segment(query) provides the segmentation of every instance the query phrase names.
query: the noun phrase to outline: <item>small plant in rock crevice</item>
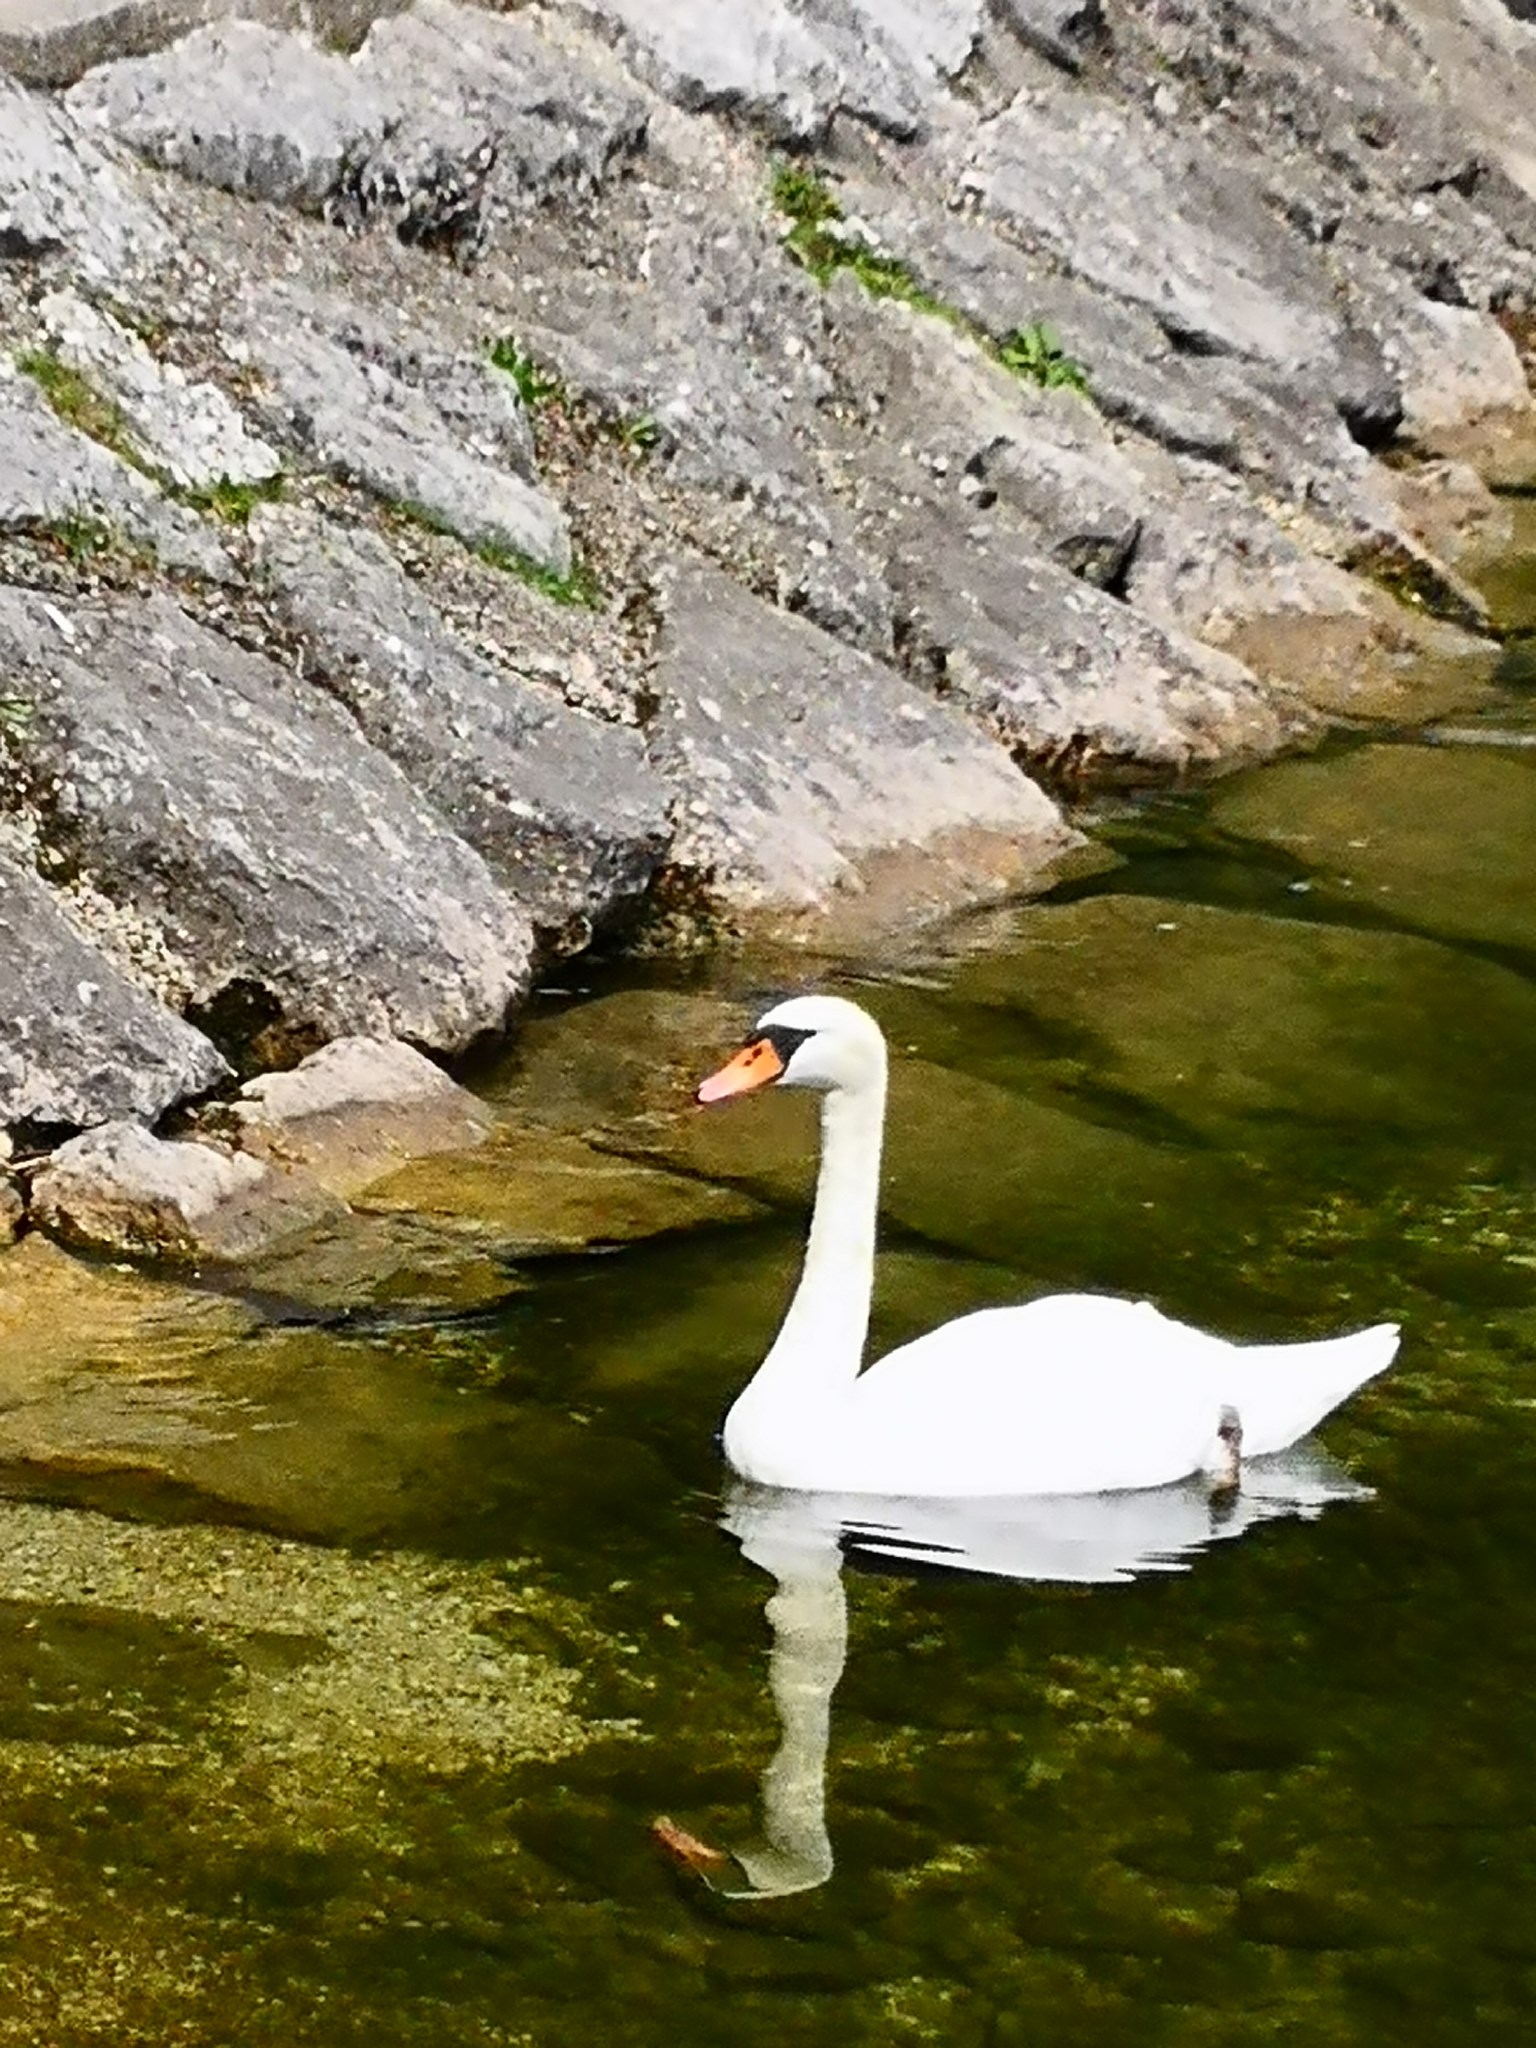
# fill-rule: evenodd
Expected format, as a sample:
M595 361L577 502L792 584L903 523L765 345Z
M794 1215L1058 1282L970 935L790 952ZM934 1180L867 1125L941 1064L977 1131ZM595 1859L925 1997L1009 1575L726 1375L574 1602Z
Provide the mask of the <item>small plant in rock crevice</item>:
M906 262L873 248L848 222L828 182L808 165L783 158L774 167L769 192L774 207L789 223L782 243L817 282L825 286L840 270L848 270L872 297L896 299L964 333L1010 373L1046 388L1065 388L1091 397L1086 369L1067 354L1054 330L1042 321L1015 327L997 341L968 317L921 284Z
M953 324L961 324L961 316L920 285L907 264L872 247L846 221L840 204L824 179L808 167L783 159L774 169L769 193L776 208L790 223L783 243L817 282L825 286L840 269L850 269L864 289L876 298L894 298Z
M613 437L626 451L645 454L657 446L661 437L661 429L653 416L647 413L620 419L612 428Z
M258 505L281 500L285 493L286 485L283 475L279 473L268 478L237 482L225 475L210 485L176 490L171 494L191 509L211 515L228 524L245 526Z
M388 506L396 518L425 531L458 542L488 566L516 578L558 605L596 610L603 604L603 590L589 566L574 555L571 567L564 575L505 544L492 540L468 541L441 514L427 506L402 499Z
M230 524L245 525L257 504L281 498L286 485L282 475L239 483L225 476L206 486L185 486L177 483L167 470L151 461L136 443L120 407L52 349L28 349L16 358L18 367L38 384L53 411L61 420L114 454L177 503ZM55 528L55 535L74 559L101 548L76 546Z
M498 340L490 347L489 358L492 364L512 379L526 407L534 411L547 404L567 404L568 396L564 382L556 375L545 370L509 335Z
M1088 395L1087 377L1082 365L1066 354L1054 329L1042 321L1009 331L996 345L997 360L1014 374L1048 388L1067 388Z
M119 537L105 521L86 512L69 512L32 523L25 529L37 538L53 545L77 566L105 554L122 545Z
M0 738L21 738L29 731L35 712L35 706L28 698L0 694Z

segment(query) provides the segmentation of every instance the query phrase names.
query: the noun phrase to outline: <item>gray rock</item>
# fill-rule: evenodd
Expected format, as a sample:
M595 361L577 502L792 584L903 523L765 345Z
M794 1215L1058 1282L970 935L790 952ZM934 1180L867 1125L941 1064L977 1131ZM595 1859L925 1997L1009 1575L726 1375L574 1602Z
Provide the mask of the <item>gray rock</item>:
M277 452L251 434L233 404L211 383L190 381L176 366L159 363L141 338L71 290L49 293L38 309L59 358L118 406L124 428L144 457L183 489L205 489L221 482L243 484L268 482L282 467Z
M245 1260L266 1252L282 1240L344 1215L345 1205L305 1174L203 1144L161 1140L134 1123L121 1121L98 1126L60 1147L32 1180L31 1212L35 1223L71 1243L118 1254L216 1261Z
M526 917L495 884L478 855L456 837L336 705L265 660L226 643L162 598L64 610L14 590L0 593L0 660L37 705L24 742L30 778L48 791L48 832L69 857L88 863L102 892L148 919L197 973L192 999L242 1044L271 1029L275 1050L357 1030L404 1037L437 1050L457 1050L503 1025L510 1004L526 989L533 939Z
M844 376L877 405L881 436L917 464L925 479L946 478L958 485L963 501L980 509L1001 503L1012 514L1022 537L1069 572L1106 587L1123 581L1153 499L1147 481L1117 448L1096 408L1072 390L1047 390L1007 372L949 324L893 300L873 301L846 275L834 281L829 297L844 355Z
M388 329L347 306L295 291L272 289L255 297L240 321L244 341L273 388L266 410L272 428L300 452L340 478L475 545L508 551L564 577L571 568L570 536L564 517L553 499L508 464L532 469L527 428L514 383L487 361L447 356L423 337Z
M740 114L776 141L817 142L838 111L899 137L920 132L927 109L967 60L980 32L984 11L981 0L940 0L920 8L901 0L828 0L814 9L772 0L745 9L729 0L569 0L569 10L614 39L636 70L684 110Z
M95 64L156 46L193 27L220 9L220 0L14 0L0 12L0 67L30 86L54 89L67 86Z
M392 108L359 69L343 57L255 22L236 20L199 28L166 50L101 65L70 88L64 103L81 122L107 130L156 164L240 195L318 210L339 180L344 163L374 148L385 134Z
M1490 32L1489 10L1425 0L1387 15L1360 6L1330 10L1273 6L1265 0L1233 0L1215 33L1187 10L1158 9L1141 16L1123 68L1140 80L1152 60L1165 75L1166 119L1185 128L1197 117L1227 158L1248 166L1279 212L1311 239L1326 245L1329 265L1347 281L1356 247L1386 256L1427 296L1486 308L1528 295L1536 276L1536 164L1530 155L1529 108L1536 84L1532 39Z
M64 254L85 276L108 281L165 258L170 248L169 231L151 204L112 159L64 109L26 90L0 72L0 258L13 259Z
M259 561L284 616L302 637L313 672L351 710L367 737L391 757L489 864L551 944L585 944L594 926L644 890L664 852L668 836L666 787L647 763L640 734L575 713L551 690L496 668L456 636L379 540L365 532L347 533L306 513L260 514L255 526Z
M537 34L525 16L495 14L443 0L418 0L408 11L374 23L356 66L393 110L388 135L365 168L367 175L409 188L411 163L433 152L461 150L487 138L497 151L490 198L500 207L563 196L585 198L596 192L644 140L648 113L642 96Z
M1202 354L1235 354L1289 370L1304 369L1325 387L1344 338L1327 271L1307 245L1273 220L1246 180L1189 138L1161 133L1130 108L1064 87L1023 97L964 144L956 169L984 211L1076 273L1148 312L1180 347Z
M67 104L82 118L110 131L156 164L236 193L317 212L357 230L386 219L405 241L441 246L466 261L478 254L488 227L487 209L551 195L591 193L645 134L645 106L639 95L547 43L526 24L441 0L420 0L411 11L376 22L356 60L334 54L303 38L242 19L200 28L166 50L101 65L70 90Z
M152 1121L176 1102L207 1092L228 1075L227 1064L204 1036L139 987L72 926L47 885L0 854L0 956L6 967L0 986L0 1126L79 1127L111 1118L129 1117Z
M1048 260L1022 249L987 222L933 209L912 193L872 180L849 178L842 187L848 213L867 224L875 241L909 266L921 284L998 342L1017 329L1040 323L1053 328L1065 353L1084 367L1095 402L1107 416L1139 429L1173 450L1231 464L1238 460L1245 429L1229 403L1213 386L1209 362L1197 362L1179 353L1151 315L1080 279L1065 276Z
M119 535L148 548L163 565L224 579L233 571L206 520L166 498L149 480L109 450L74 430L55 415L35 380L0 357L0 528L56 535L68 548L88 553Z
M776 612L713 569L684 564L662 586L665 621L654 680L662 703L648 731L652 757L680 790L672 863L725 914L785 925L841 910L856 925L890 914L889 881L909 915L914 903L935 913L1025 886L1076 838L1049 799L950 708L924 695L883 665L831 639L803 621Z
M1300 552L1246 499L1213 519L1210 495L1192 481L1189 465L1156 464L1141 443L1109 432L1098 406L1146 429L1176 450L1195 448L1226 463L1257 493L1302 507L1310 527L1333 527L1343 559L1382 549L1412 565L1417 583L1451 616L1476 625L1483 616L1474 598L1403 528L1387 474L1353 438L1336 404L1297 375L1230 357L1203 360L1197 378L1148 319L1122 308L1113 330L1160 346L1191 398L1170 415L1152 349L1137 357L1114 405L1101 398L1099 356L1078 339L1083 326L1057 328L1064 352L1085 367L1094 404L1062 391L1049 392L978 361L941 320L915 317L897 304L872 307L845 272L829 291L840 340L853 357L843 375L880 400L888 430L929 459L942 448L946 472L970 471L972 503L1006 502L1036 546L1075 572L1116 589L1135 571L1132 555L1166 526L1200 527L1208 550L1237 555L1243 569L1284 556L1290 575ZM1038 267L980 225L961 223L940 230L938 268L963 287L959 306L997 339L1041 298L1029 296ZM850 204L869 202L880 241L894 227L902 259L918 251L918 275L943 292L921 238L921 217L910 202L865 184L850 185ZM1343 345L1341 372L1359 373L1354 403L1367 404L1363 379L1378 359L1351 334ZM1076 312L1090 333L1113 303L1078 286ZM1041 281L1045 302L1059 301L1062 285ZM1395 417L1402 401L1391 377L1385 383ZM1192 519L1183 502L1196 493L1206 500ZM1127 363L1129 353L1116 342L1111 359ZM1263 608L1257 582L1248 610Z
M808 470L802 439L808 410L832 397L832 378L802 337L816 334L822 319L821 291L784 256L768 223L711 193L669 193L644 219L645 257L634 274L570 265L545 280L537 325L528 329L569 382L611 419L648 415L662 438L672 475L682 482L772 503Z
M663 94L685 110L741 113L777 141L809 142L822 136L838 97L841 82L831 54L810 24L792 12L786 0L768 0L750 10L715 0L578 0L569 10L615 40L628 62Z
M938 502L911 512L896 533L889 568L909 657L941 676L949 699L965 706L1022 761L1072 776L1129 770L1171 772L1275 752L1316 725L1304 710L1263 687L1243 664L1139 613L1028 550L1006 520Z
M25 1214L25 1205L19 1189L7 1178L0 1176L0 1246L12 1242L18 1233Z
M399 1169L410 1160L445 1152L463 1153L481 1144L495 1128L493 1112L424 1056L398 1040L347 1036L333 1041L289 1071L264 1074L247 1082L234 1102L204 1116L204 1127L227 1131L242 1152L282 1165L298 1165L330 1191L345 1196Z
M1072 73L1080 70L1085 52L1107 35L1101 0L994 0L994 11L998 19L1026 46Z
M1532 394L1515 344L1496 321L1474 310L1437 303L1401 286L1391 290L1377 272L1382 288L1375 303L1384 348L1402 382L1404 411L1403 432L1411 439L1432 443L1444 431L1496 413L1530 414Z

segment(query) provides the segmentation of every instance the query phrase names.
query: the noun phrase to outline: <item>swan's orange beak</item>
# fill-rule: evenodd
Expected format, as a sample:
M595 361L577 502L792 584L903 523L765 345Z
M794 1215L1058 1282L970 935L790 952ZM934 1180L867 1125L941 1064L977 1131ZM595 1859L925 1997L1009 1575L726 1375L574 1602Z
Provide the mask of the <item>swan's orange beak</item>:
M696 1098L700 1104L709 1104L754 1091L776 1080L784 1072L784 1063L770 1039L762 1038L746 1046L720 1069L700 1084Z

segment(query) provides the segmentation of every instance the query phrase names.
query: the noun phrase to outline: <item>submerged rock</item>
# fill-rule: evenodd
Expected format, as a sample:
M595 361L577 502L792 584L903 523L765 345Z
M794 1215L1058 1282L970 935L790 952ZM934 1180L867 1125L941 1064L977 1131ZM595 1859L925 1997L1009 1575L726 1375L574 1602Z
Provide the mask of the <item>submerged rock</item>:
M136 1124L118 1122L97 1127L59 1148L33 1178L31 1210L35 1221L69 1242L115 1253L196 1260L246 1260L285 1238L345 1212L344 1206L309 1175L278 1168L244 1154L218 1151L205 1144L160 1140Z
M1375 744L1322 760L1287 763L1266 775L1216 792L1212 816L1227 833L1272 847L1295 862L1309 892L1318 900L1457 943L1507 948L1528 960L1536 951L1536 897L1528 883L1536 867L1536 763L1525 753Z
M232 1136L243 1152L275 1163L299 1166L330 1191L345 1196L395 1170L403 1161L438 1152L463 1150L486 1139L494 1127L494 1113L424 1056L398 1040L350 1036L336 1039L289 1071L264 1074L246 1082L233 1102L208 1115L208 1126Z
M1006 1066L1007 1021L1039 1038L1036 1074L1057 1101L1116 1104L1127 1121L1142 1115L1191 1142L1282 1157L1288 1145L1323 1178L1382 1179L1397 1148L1438 1142L1471 1150L1509 1135L1509 1103L1519 1099L1524 1050L1536 1035L1536 991L1509 969L1409 933L1310 922L1303 914L1315 898L1289 894L1283 875L1271 873L1274 914L1130 894L1031 907L1016 917L1014 949L961 961L948 979L946 1004L968 1005L953 1056L984 1074ZM926 1015L921 1001L892 993L892 1011L903 1036L922 1038ZM1379 810L1354 811L1355 837Z
M516 1125L500 1127L489 1142L472 1152L420 1159L370 1186L360 1200L365 1209L418 1215L494 1248L504 1257L526 1257L635 1242L666 1233L748 1220L761 1214L760 1206L744 1194L618 1156L565 1131Z
M905 1050L913 1042L899 992L860 987L859 999L890 1019L900 1051L893 1060L881 1213L927 1242L1019 1268L1081 1274L1096 1287L1165 1289L1169 1263L1188 1259L1188 1214L1209 1218L1201 1251L1219 1262L1226 1218L1243 1214L1233 1197L1250 1192L1246 1163L1214 1149L1170 1147L1164 1129L1122 1127ZM581 1133L606 1150L731 1188L804 1217L814 1183L817 1140L814 1101L801 1091L774 1090L720 1111L699 1111L693 1090L762 1008L709 997L634 991L602 999L528 1028L506 1107L512 1114Z

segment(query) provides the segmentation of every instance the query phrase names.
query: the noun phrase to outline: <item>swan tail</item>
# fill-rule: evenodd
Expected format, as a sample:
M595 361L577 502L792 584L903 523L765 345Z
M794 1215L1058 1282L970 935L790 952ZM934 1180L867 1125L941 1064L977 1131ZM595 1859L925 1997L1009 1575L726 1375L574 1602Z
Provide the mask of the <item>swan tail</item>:
M1231 1391L1226 1395L1240 1415L1244 1458L1281 1451L1307 1434L1351 1394L1390 1365L1399 1347L1399 1325L1386 1323L1343 1336L1307 1343L1243 1347L1237 1356Z

